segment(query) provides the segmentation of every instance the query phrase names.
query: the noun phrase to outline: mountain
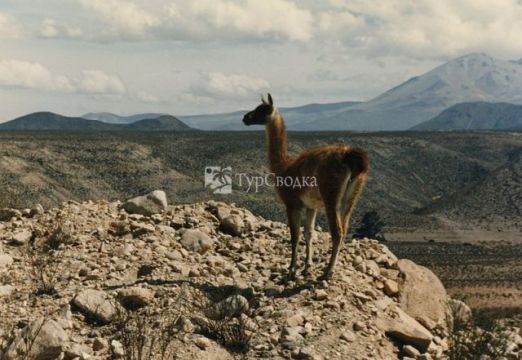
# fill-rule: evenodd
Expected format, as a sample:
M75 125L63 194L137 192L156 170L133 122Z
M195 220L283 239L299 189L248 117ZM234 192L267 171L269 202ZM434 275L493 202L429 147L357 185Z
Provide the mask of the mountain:
M290 130L355 130L362 131L405 130L430 119L449 107L458 103L479 101L486 102L505 102L522 105L522 61L506 61L493 58L485 54L474 53L451 60L422 75L414 77L367 102L355 103L351 102L345 103L314 105L307 107L305 112L290 108L280 108ZM244 112L181 118L190 125L209 130L245 130L241 120Z
M69 117L49 112L38 112L23 116L7 122L0 124L0 130L15 130L19 131L30 130L78 130L101 131L181 131L194 130L175 117L168 115L162 115L158 117L140 120L129 124L115 124L107 123L96 120L89 120L77 117Z
M7 122L0 124L0 130L117 130L117 125L109 124L94 120L88 120L76 117L69 117L49 112L38 112L23 116Z
M341 109L344 109L359 103L352 101L324 104L311 104L295 107L283 107L278 109L283 113L287 127L294 130L298 130L309 122L320 121L322 114ZM186 116L180 116L181 120L192 127L207 130L260 130L256 127L247 128L242 122L243 115L250 110L243 110L229 113Z
M517 105L506 103L468 102L470 103L460 103L452 106L445 110L435 117L427 121L413 127L412 130L437 130L460 129L522 129L522 105Z
M156 118L146 119L140 120L130 124L125 125L125 130L136 131L184 131L193 130L193 129L178 119L170 115L163 115Z
M116 124L128 124L136 122L142 120L156 118L166 114L158 113L146 113L138 114L127 116L122 116L111 113L104 112L96 113L91 112L83 115L80 117L89 120L96 120L107 123Z

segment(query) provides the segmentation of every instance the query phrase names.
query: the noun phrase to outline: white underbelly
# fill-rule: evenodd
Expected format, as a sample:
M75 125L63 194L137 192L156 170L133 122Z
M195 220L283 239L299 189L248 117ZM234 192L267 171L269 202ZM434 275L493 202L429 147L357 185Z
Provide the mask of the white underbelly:
M308 208L315 209L324 207L324 204L320 195L319 191L307 191L300 195L301 200L307 209Z

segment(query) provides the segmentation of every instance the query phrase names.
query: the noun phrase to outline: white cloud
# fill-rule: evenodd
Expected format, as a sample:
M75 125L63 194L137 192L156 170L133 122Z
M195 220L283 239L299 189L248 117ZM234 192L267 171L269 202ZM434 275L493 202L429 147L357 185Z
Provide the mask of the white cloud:
M493 51L508 55L516 55L522 53L522 42L517 40L522 32L522 4L515 0L497 0L494 4L486 0L422 0L414 1L392 0L377 2L361 0L333 0L329 2L340 11L347 11L364 20L363 31L349 23L344 29L344 39L350 39L349 46L356 46L367 54L392 54L416 56L420 58L455 55L475 51Z
M86 40L111 41L132 41L152 39L158 40L196 40L265 39L306 41L313 37L313 16L309 10L300 8L294 2L287 0L196 0L192 1L178 0L154 0L147 2L143 0L80 0L81 5L103 21L102 29Z
M270 85L266 80L249 76L242 74L225 74L221 72L211 72L204 75L200 81L192 87L190 93L186 95L198 100L201 101L201 97L205 97L215 99L220 99L224 98L233 99L239 99L251 97L255 94L263 93L270 89Z
M161 101L158 97L151 94L147 92L143 91L139 91L135 93L135 98L140 101L146 103L150 103L155 104L153 103L158 103Z
M0 60L0 86L7 87L12 87L58 91L66 92L70 92L74 91L74 87L71 82L67 77L53 74L45 67L39 63L16 60Z
M0 12L0 38L17 38L21 37L22 32L16 20L11 16L5 13Z
M39 35L45 38L69 38L71 39L80 38L84 35L82 29L76 26L73 27L59 24L54 19L46 18L42 23L40 28Z
M76 87L78 92L83 92L89 94L124 94L127 92L127 88L118 75L108 74L100 70L83 70L82 75L76 82Z
M127 93L127 89L124 83L117 75L107 74L99 70L83 70L79 77L73 78L63 75L54 74L48 69L40 63L17 60L0 60L0 86L8 88L15 88L34 89L46 91L52 91L68 93L80 93L98 95L122 95Z
M152 28L159 25L160 20L155 16L142 7L136 1L112 0L79 0L83 7L94 12L98 16L105 20L107 26L100 36L104 39L116 38L120 38L124 40L131 40L140 39L148 37L148 31Z

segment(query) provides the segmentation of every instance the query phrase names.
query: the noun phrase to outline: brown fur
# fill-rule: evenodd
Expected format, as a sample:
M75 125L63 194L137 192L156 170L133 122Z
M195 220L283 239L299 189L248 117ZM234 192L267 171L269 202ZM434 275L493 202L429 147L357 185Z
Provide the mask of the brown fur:
M265 121L254 111L245 115L245 124L266 124L266 133L270 168L276 175L284 178L289 177L302 179L304 177L315 177L317 186L299 187L277 186L277 192L286 207L291 235L292 253L289 277L295 277L297 254L297 245L299 241L302 210L307 208L305 229L306 253L305 273L308 274L312 255L312 240L314 229L315 216L318 208L325 208L332 240L332 252L330 261L323 274L322 278L329 279L334 271L337 258L342 242L348 231L351 214L365 186L368 172L368 159L367 154L364 150L357 148L352 148L344 144L335 144L306 149L297 156L289 156L287 149L287 135L283 118L275 108ZM266 106L269 104L263 101Z

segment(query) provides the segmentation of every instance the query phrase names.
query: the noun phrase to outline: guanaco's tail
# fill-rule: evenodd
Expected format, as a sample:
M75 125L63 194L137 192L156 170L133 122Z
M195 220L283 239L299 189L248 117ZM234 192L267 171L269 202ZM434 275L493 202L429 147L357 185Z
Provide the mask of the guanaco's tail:
M351 173L351 178L353 179L357 177L361 174L366 174L368 171L369 164L367 152L360 148L356 147L357 148L349 148L346 152L344 158L345 163L349 166Z

